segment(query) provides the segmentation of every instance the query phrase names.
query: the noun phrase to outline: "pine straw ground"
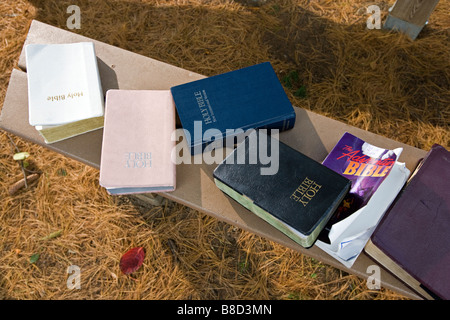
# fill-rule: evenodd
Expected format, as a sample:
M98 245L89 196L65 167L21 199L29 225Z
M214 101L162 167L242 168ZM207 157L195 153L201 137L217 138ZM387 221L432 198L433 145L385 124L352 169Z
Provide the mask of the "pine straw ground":
M268 0L262 6L249 6L245 1L219 0L164 1L160 0L84 1L3 0L0 4L0 106L4 99L11 71L15 67L31 20L35 19L66 29L67 7L76 3L82 10L82 27L75 32L209 76L265 61L272 62L293 104L426 150L435 142L449 147L449 89L450 67L449 50L450 2L441 0L427 26L416 41L412 42L400 34L366 29L366 6L379 4L384 17L394 1L326 0ZM98 185L98 171L1 131L0 203L0 298L5 299L400 299L404 298L386 289L370 291L363 280L325 265L320 262L175 203L167 202L155 207L147 206L125 197L111 197ZM29 170L40 171L40 179L27 188L10 197L8 188L23 177L19 164L12 160L14 146L31 154ZM131 277L121 275L118 262L122 254L133 246L142 246L148 251L143 267ZM66 282L68 278L67 267L77 265L81 270L81 289L68 290ZM48 240L40 239L61 229L61 236ZM40 252L40 259L30 265L30 256Z

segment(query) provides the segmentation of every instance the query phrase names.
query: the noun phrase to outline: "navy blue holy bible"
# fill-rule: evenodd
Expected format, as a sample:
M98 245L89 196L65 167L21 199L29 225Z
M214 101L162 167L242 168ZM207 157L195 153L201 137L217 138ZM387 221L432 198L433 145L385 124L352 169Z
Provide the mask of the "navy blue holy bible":
M292 128L295 122L295 111L282 86L270 62L263 63L172 87L171 91L181 123L185 133L188 145L192 155L202 152L208 144L219 139L225 142L225 137L238 136L241 131L260 128L286 130Z

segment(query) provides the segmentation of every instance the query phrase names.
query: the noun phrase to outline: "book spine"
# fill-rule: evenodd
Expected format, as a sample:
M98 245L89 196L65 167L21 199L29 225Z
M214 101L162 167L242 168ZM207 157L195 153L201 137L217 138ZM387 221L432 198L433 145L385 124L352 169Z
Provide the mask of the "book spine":
M296 118L296 114L294 110L290 115L287 115L284 119L271 123L259 128L260 129L279 129L281 133L282 130L283 131L288 130L293 128L295 123Z
M287 115L284 119L264 125L255 127L255 129L278 129L281 131L279 132L284 131L293 128L295 123L296 118L296 114L294 110L291 114ZM194 145L190 145L191 155L193 155L204 152L205 148L212 142L208 141L202 141L201 144ZM225 143L225 139L223 139L223 143Z

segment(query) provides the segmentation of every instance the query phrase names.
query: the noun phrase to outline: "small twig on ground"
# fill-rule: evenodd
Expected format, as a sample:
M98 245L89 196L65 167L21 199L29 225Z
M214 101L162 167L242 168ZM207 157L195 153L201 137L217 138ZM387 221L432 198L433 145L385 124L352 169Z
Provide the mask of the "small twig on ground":
M16 192L22 188L27 185L26 182L26 180L30 183L38 179L39 175L40 174L34 173L36 174L32 174L14 183L9 189L9 193L11 196L15 194Z
M23 163L23 161L19 161L20 166L22 171L23 177L24 175L23 182L23 186L20 187L20 188L24 186L26 187L24 188L28 188L28 180ZM20 150L14 142L10 135L7 135L11 143L15 149L15 153L19 153L20 151ZM22 181L23 180L21 180L16 183L16 184ZM11 189L15 184L10 188L11 191Z
M175 241L171 239L168 239L167 242L173 256L175 262L180 262L180 259L178 253L177 247Z

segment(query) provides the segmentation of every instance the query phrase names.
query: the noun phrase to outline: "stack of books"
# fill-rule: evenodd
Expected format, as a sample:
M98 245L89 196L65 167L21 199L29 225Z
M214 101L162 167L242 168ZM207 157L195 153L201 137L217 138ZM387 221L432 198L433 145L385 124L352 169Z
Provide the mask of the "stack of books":
M450 154L441 146L435 144L408 181L410 171L398 173L396 166L400 150L387 150L373 146L346 132L324 161L319 163L278 140L278 132L291 129L295 124L296 114L271 64L267 62L172 87L168 90L109 90L104 100L93 42L51 45L29 45L26 49L28 75L29 121L40 133L47 143L53 143L104 127L100 168L100 185L113 195L155 192L173 192L176 188L176 168L180 155L177 140L176 117L180 118L185 156L191 157L227 146L233 150L218 162L213 174L215 185L228 196L305 248L322 241L325 249L352 264L362 250L426 298L450 299L450 277L446 268L450 260ZM370 220L372 225L366 227L360 220ZM344 236L336 236L337 225ZM388 192L389 198L376 203ZM387 176L400 178L393 182ZM377 216L364 218L369 213Z
M26 46L26 58L28 81L29 124L36 128L47 143L53 143L73 137L83 133L102 128L104 119L104 99L93 42L80 42L82 43L58 44L31 44Z

